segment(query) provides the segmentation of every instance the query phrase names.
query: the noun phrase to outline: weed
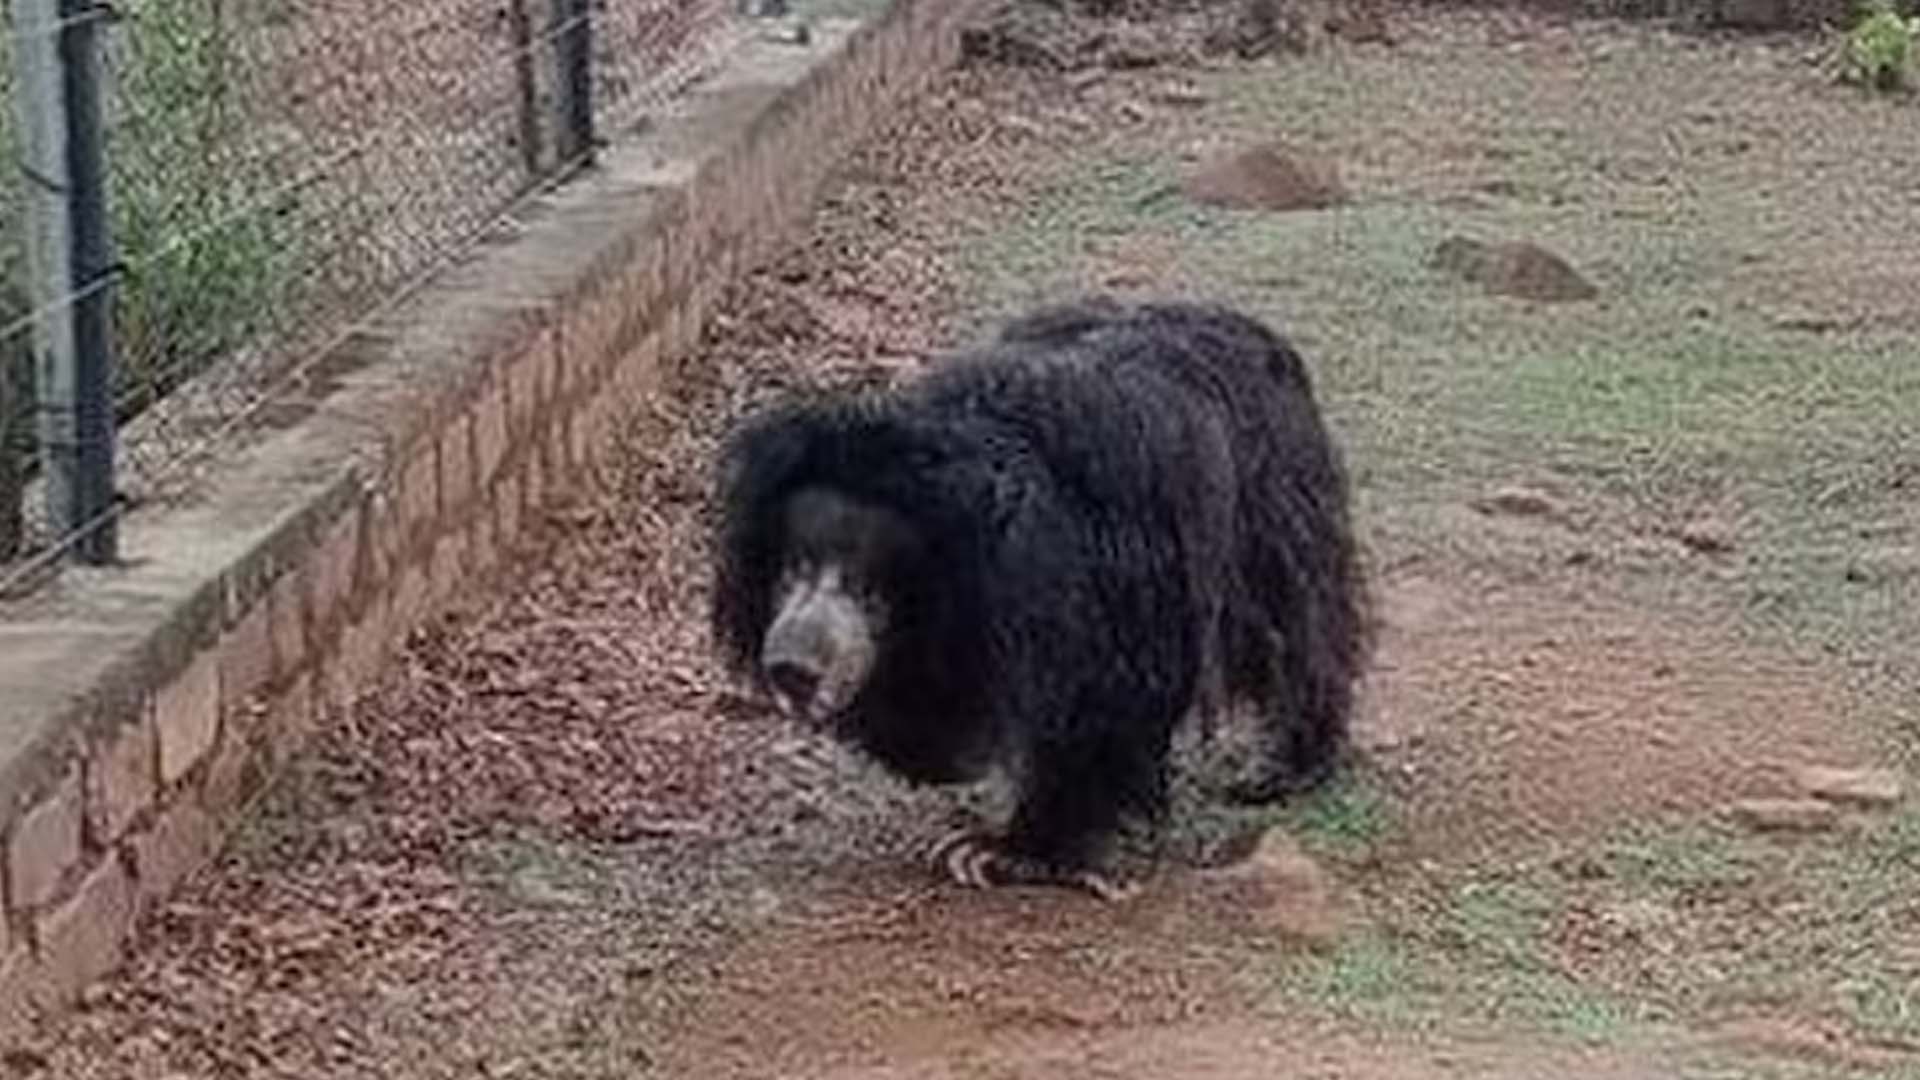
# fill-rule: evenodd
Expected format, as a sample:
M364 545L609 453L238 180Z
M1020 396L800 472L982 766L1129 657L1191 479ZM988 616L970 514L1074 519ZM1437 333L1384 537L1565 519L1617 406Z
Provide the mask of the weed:
M1846 35L1841 75L1843 79L1881 91L1899 90L1907 85L1911 68L1914 39L1920 35L1920 17L1908 18L1902 16L1893 0L1865 0L1859 19Z
M299 256L296 241L277 225L284 207L261 196L285 183L273 175L272 163L247 156L247 134L253 119L232 80L244 68L233 39L235 16L212 0L137 5L124 24L119 122L114 133L110 199L118 245L129 269L116 314L122 363L118 399L123 417L139 410L212 361L264 331Z

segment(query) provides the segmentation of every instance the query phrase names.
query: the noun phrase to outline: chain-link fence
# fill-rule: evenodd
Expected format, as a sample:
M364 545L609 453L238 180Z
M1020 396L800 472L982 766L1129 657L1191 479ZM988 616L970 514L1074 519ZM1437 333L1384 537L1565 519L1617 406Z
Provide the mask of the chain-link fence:
M12 0L9 33L0 50L0 84L10 108L0 122L0 153L19 165L0 178L0 365L15 376L0 383L0 444L0 582L24 561L51 566L67 536L35 498L41 459L32 446L34 400L47 413L48 394L31 386L33 330L65 317L72 295L111 289L113 377L105 391L119 432L114 505L172 497L185 489L212 447L228 443L273 393L297 392L300 368L373 310L440 265L530 192L569 173L599 136L617 134L700 72L746 25L737 0L424 0L401 4L337 0ZM56 40L63 65L79 47L67 35L75 25L98 26L104 210L116 261L62 297L46 284L46 259L29 259L31 230L18 224L40 210L30 143L35 95L32 49Z

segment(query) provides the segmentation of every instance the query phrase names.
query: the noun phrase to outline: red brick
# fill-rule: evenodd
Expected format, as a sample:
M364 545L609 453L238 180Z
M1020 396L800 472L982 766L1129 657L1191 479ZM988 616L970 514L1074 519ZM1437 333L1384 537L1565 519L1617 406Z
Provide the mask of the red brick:
M464 509L469 501L473 487L473 421L470 413L464 413L446 426L439 438L440 488L440 505L443 516L450 518Z
M498 526L494 515L484 512L475 515L469 525L467 538L469 571L473 578L482 582L490 581L496 569L499 555L496 531Z
M297 566L287 571L273 587L271 597L271 629L277 668L282 678L288 677L305 663L307 652L307 615L306 570Z
M544 393L548 407L552 409L564 407L574 396L579 361L575 355L578 344L564 326L556 335L556 346L550 352L544 379Z
M382 596L369 605L361 620L343 632L340 648L332 666L336 688L335 703L343 705L349 703L372 684L384 662L390 641L390 602Z
M522 514L522 484L519 474L508 474L495 481L493 503L496 521L496 543L503 549L509 549L519 540Z
M118 839L131 821L153 803L158 789L158 740L151 712L143 708L137 718L114 733L112 737L95 746L86 777L87 812L92 834L100 845L109 844Z
M570 329L568 358L573 366L571 391L576 394L591 394L605 368L609 353L618 337L623 320L631 314L631 304L627 297L614 288L603 287L597 295L585 305Z
M274 657L270 593L263 593L248 612L224 635L220 644L220 682L225 701L229 704L242 701L264 689L274 677Z
M537 527L546 504L548 474L545 460L544 447L537 447L538 452L529 454L521 472L523 526L530 525Z
M204 758L212 746L218 731L221 695L219 653L207 649L194 657L184 672L155 696L154 721L158 733L160 776L162 787L174 784Z
M591 464L601 459L612 436L613 396L609 388L590 396L583 402L573 425L574 455L577 461Z
M275 768L299 752L317 724L319 703L315 700L312 675L304 673L294 679L286 691L274 700L263 720L261 735L267 768Z
M179 883L206 863L218 846L219 830L217 819L193 799L182 797L162 812L148 831L134 839L130 845L140 900L147 906L163 901Z
M508 409L505 390L497 381L484 393L475 409L474 443L476 471L475 483L478 490L487 491L498 474L509 447Z
M345 620L352 607L355 569L360 553L360 509L354 506L328 529L316 554L310 613L312 625L322 631L312 637L309 644L318 645L325 641L335 627Z
M402 571L394 587L391 603L391 616L397 625L409 627L417 625L427 617L432 607L430 567L425 560L415 560Z
M441 509L438 446L434 441L426 440L421 442L405 466L400 496L403 551L409 553L436 530Z
M565 427L565 434L567 446L566 457L570 470L582 474L590 472L594 459L595 446L591 436L594 425L589 414L597 403L590 399L581 404L569 417Z
M38 930L40 974L49 997L58 1003L72 1000L82 989L110 972L118 963L135 914L135 896L132 882L119 859L109 855L81 883L73 897L41 918Z
M393 578L405 563L407 539L401 517L400 500L387 494L375 494L364 514L365 540L363 545L361 593L376 592L391 588Z
M610 385L625 406L631 407L657 382L661 342L658 332L647 334L630 350L616 360L611 376Z
M65 873L80 861L84 815L84 799L80 774L76 769L48 797L28 810L16 824L8 847L8 897L14 911L42 906L53 898Z
M551 399L556 347L555 334L549 330L540 333L526 352L510 361L507 370L510 422L517 437L522 438L538 424L540 418L548 409Z
M258 737L271 706L267 701L253 700L227 712L223 720L221 735L201 790L202 805L218 814L225 814L246 805L257 792L263 779L259 758Z
M448 533L440 538L434 546L430 573L432 589L431 604L437 610L448 603L465 583L468 571L466 535L459 533Z

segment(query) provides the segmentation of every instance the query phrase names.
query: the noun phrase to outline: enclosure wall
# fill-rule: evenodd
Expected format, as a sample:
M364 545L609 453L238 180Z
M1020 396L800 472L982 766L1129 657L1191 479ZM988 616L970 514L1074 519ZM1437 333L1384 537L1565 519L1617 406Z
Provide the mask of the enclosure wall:
M140 916L205 861L279 764L377 675L392 645L456 595L471 597L553 495L590 477L635 399L656 390L663 360L687 358L716 290L802 219L824 175L869 126L952 58L970 2L897 0L867 19L823 20L804 41L769 32L734 51L716 74L665 109L642 136L607 147L598 166L507 222L474 256L334 351L309 384L275 405L273 428L224 460L209 499L127 516L121 538L125 566L69 571L52 587L13 603L0 627L0 1046L39 1013L59 1008L117 964Z

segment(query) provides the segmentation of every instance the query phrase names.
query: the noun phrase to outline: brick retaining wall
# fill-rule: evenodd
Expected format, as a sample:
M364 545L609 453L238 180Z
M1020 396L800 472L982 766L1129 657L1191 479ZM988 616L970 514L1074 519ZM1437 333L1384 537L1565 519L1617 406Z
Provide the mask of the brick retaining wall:
M709 301L729 276L765 254L806 212L824 176L873 122L953 58L968 0L895 0L870 19L819 22L807 44L754 39L656 119L645 136L608 147L599 165L522 213L470 259L337 350L272 429L222 461L213 494L195 505L129 516L122 537L129 564L107 571L72 568L44 592L0 609L0 1046L117 966L139 916L215 853L226 830L303 739L370 683L396 642L452 598L484 586L536 507L591 472L633 397L647 392L659 363L696 343Z

